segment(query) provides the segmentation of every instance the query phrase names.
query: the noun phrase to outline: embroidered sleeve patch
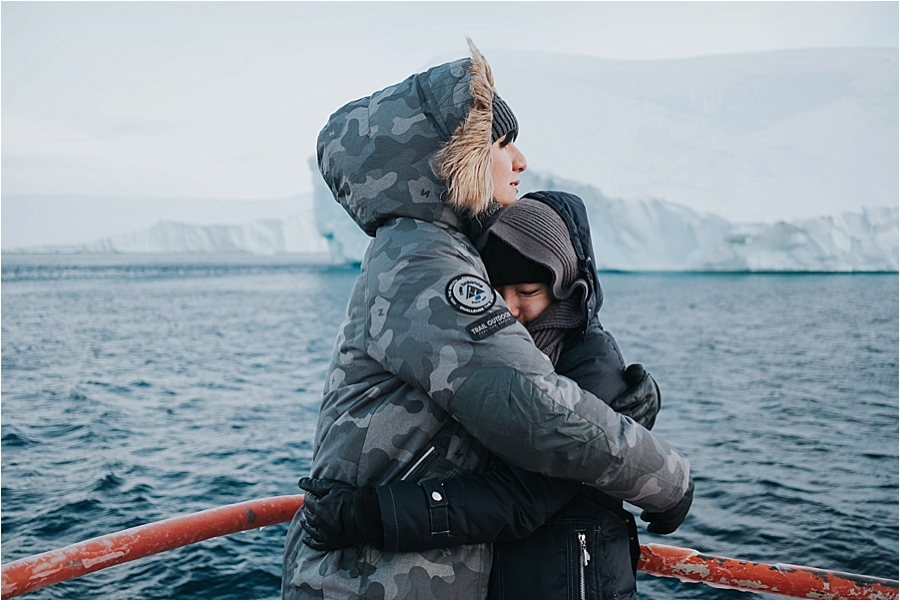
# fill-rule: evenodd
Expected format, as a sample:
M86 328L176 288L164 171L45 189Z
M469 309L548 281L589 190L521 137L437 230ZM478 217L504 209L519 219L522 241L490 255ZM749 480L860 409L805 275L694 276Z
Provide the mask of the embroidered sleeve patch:
M514 324L516 320L511 314L508 309L502 309L489 314L467 326L467 330L473 340L481 340L510 325Z
M488 282L476 276L468 275L461 275L452 279L448 284L445 291L448 302L458 311L471 315L476 315L486 312L495 304L495 292Z

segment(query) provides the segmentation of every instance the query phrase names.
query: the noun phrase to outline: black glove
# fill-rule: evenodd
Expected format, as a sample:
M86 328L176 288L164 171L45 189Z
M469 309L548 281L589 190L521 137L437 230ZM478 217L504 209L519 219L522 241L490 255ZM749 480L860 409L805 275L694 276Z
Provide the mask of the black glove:
M374 487L368 486L357 488L336 480L321 478L301 478L297 485L306 492L301 510L302 541L311 548L321 551L329 551L355 545L368 543L379 548L383 547L383 529L377 497Z
M657 512L643 511L640 517L643 521L648 522L647 531L656 534L670 534L676 530L682 523L686 517L692 504L694 488L693 480L691 479L687 490L683 498L674 507L662 512Z
M652 429L661 406L661 395L657 384L650 374L646 372L641 364L632 364L625 369L625 380L631 387L610 402L610 407L617 412L627 416L643 426L648 430Z

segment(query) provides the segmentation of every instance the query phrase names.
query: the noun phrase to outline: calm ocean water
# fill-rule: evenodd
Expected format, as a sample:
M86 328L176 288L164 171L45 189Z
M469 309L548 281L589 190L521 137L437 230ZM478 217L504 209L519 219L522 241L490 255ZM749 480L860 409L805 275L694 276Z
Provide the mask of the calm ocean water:
M152 521L253 498L300 492L294 482L308 471L323 376L356 270L295 264L289 259L166 257L45 257L4 255L2 261L2 562ZM898 275L674 275L600 274L606 298L601 317L630 362L642 361L661 384L664 406L654 430L691 458L696 482L695 504L684 526L669 538L642 533L642 541L690 547L708 553L770 563L783 562L898 579ZM285 524L216 539L110 569L33 593L22 598L138 598L229 599L278 597ZM755 599L761 596L641 576L638 592L642 598Z

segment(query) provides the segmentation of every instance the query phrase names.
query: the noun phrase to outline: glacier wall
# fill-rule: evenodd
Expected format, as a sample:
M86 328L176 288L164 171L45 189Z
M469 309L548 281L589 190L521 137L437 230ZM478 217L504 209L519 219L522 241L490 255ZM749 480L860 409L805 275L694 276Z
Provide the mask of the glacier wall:
M520 191L563 190L581 196L588 210L598 269L627 271L876 272L898 270L898 207L864 208L859 212L785 222L735 224L714 214L701 214L687 207L657 199L628 200L608 198L596 187L527 170L521 177ZM328 212L321 230L328 238L336 260L360 262L369 239L334 200L318 174L313 200L316 211Z
M110 253L131 254L240 253L256 255L294 254L326 257L330 256L329 244L317 229L309 211L294 214L282 219L266 219L242 224L220 225L201 225L165 220L160 221L151 227L105 238L87 244L60 246L43 246L16 250L34 253L66 253L101 254Z
M627 200L608 198L596 187L533 172L524 172L519 190L565 190L583 198L588 210L598 267L603 270L644 271L694 271L873 272L898 270L898 207L863 208L859 213L846 212L839 215L770 223L732 223L716 215L698 213L689 208L657 199Z
M593 186L527 170L522 176L520 191L563 190L579 195L587 205L599 270L633 271L796 272L897 272L898 266L898 207L864 208L859 212L772 223L733 223L712 213L699 213L687 207L658 199L612 199ZM243 253L255 255L302 255L318 261L349 263L361 261L370 240L333 198L311 161L315 185L311 203L289 217L229 225L201 225L162 220L151 227L76 246L33 247L19 252L76 253Z

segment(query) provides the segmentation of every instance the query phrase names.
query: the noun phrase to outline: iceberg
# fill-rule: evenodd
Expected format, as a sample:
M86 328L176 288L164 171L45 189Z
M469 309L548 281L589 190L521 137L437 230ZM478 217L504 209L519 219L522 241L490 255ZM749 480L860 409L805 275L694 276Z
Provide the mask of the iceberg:
M609 198L596 187L533 172L524 172L519 190L563 190L580 196L585 202L590 220L597 262L599 270L645 271L800 272L894 272L898 270L898 207L863 207L860 212L846 212L836 215L769 223L732 223L718 215L699 213L687 207L657 199L627 200Z
M733 223L713 213L700 213L687 207L660 199L612 199L594 186L529 170L522 174L520 191L561 190L576 194L586 202L599 271L800 272L898 272L898 207L863 207L860 212L769 223ZM310 159L315 181L312 202L306 209L281 219L269 218L242 224L202 225L166 220L147 228L78 245L32 247L14 252L47 253L212 253L241 253L253 255L303 255L311 260L341 264L360 263L370 240L335 200Z
M162 220L148 228L100 239L94 242L76 245L31 247L27 249L16 249L20 252L66 254L104 254L113 253L128 254L241 253L257 255L291 254L330 257L328 242L319 234L311 214L307 213L294 214L282 219L265 219L243 224L213 225L200 225L174 221Z

